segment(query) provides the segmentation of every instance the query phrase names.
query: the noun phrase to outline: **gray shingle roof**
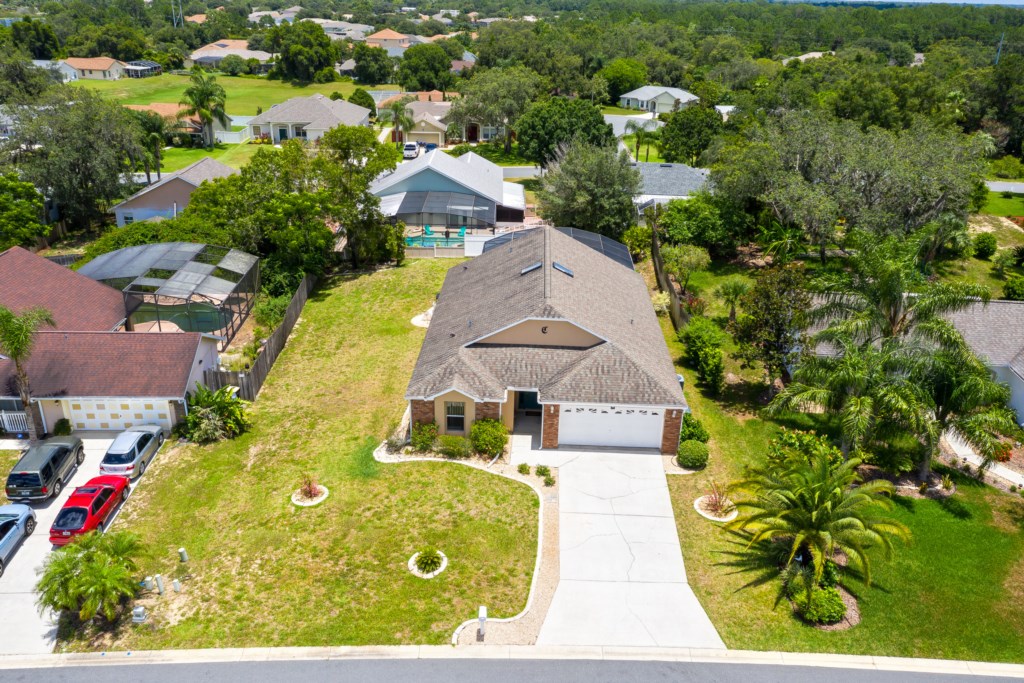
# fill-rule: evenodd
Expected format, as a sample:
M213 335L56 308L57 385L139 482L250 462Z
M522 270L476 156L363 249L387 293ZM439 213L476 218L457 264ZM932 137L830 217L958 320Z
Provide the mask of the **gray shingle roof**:
M141 196L146 194L153 190L176 180L181 180L198 188L203 182L238 174L239 170L230 167L210 157L204 157L177 172L170 174L164 174L160 180L145 187L115 206L111 207L110 211L129 203Z
M676 164L636 162L632 164L641 174L641 195L670 196L683 197L690 196L706 186L709 170L691 167L685 164Z
M973 351L993 366L1004 366L1009 367L1024 380L1024 302L996 300L985 304L978 302L964 310L950 315L949 318L960 332Z
M283 123L303 124L307 129L328 130L340 125L360 125L369 115L369 110L343 100L333 100L321 94L316 94L308 97L295 97L274 106L249 121L249 125L265 125Z
M392 172L377 179L371 186L371 191L378 196L389 194L388 189L398 183L430 169L450 179L474 193L487 198L497 204L506 205L506 191L505 184L502 168L471 151L456 158L438 149L401 164ZM423 187L416 190L429 190L438 188Z
M558 230L542 229L449 270L407 391L407 398L428 398L453 388L479 400L503 401L507 387L537 387L541 403L605 403L635 405L682 406L686 405L642 276ZM526 319L567 320L604 340L591 348L571 348L476 344L478 340ZM552 268L555 261L573 270L572 277ZM542 267L524 274L523 269L540 261Z
M669 94L675 99L683 103L699 100L698 97L687 91L677 88L662 86L650 85L646 85L641 87L620 96L620 98L630 98L647 101L665 93Z

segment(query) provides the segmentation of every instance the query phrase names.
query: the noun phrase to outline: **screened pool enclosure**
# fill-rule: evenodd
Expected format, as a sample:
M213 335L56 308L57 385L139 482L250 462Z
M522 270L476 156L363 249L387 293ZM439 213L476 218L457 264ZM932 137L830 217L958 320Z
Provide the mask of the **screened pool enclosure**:
M134 246L105 254L82 266L78 272L123 292L127 317L127 326L129 330L166 332L181 331L200 332L222 337L221 349L227 346L241 327L253 307L259 283L259 265L257 257L234 249L210 245L178 242Z

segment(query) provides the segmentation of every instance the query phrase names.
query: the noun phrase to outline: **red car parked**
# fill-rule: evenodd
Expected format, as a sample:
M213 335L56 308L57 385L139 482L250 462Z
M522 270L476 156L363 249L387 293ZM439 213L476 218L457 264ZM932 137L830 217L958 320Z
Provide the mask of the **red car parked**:
M102 531L110 515L119 503L127 499L129 492L129 479L122 476L107 475L93 478L84 485L75 489L58 514L50 530L50 540L53 545L62 546L70 542L74 537L95 530Z

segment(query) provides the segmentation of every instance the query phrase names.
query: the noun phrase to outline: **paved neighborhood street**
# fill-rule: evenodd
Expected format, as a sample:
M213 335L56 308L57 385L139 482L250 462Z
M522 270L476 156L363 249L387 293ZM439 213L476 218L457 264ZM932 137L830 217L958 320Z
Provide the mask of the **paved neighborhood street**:
M99 464L112 440L112 436L83 436L86 457L57 499L51 499L44 504L32 504L37 516L36 532L22 543L0 580L0 655L51 653L53 648L56 628L49 614L41 615L36 605L35 585L38 579L37 571L52 548L49 539L49 529L60 509L75 488L98 475Z
M949 675L869 669L681 662L564 660L353 659L343 661L333 660L249 662L187 664L98 665L0 671L0 682L27 681L43 683L102 681L108 683L143 681L154 683L176 683L180 681L230 683L252 683L256 681L374 681L430 683L447 683L453 680L526 683L536 681L558 681L562 683L648 683L652 681L669 681L692 683L742 681L746 683L819 683L824 680L834 683L959 683L967 681L1001 682L1020 679L994 676Z
M538 639L538 645L652 646L722 648L726 646L688 585L661 457L657 452L571 451L563 448L557 453L560 458L560 581Z

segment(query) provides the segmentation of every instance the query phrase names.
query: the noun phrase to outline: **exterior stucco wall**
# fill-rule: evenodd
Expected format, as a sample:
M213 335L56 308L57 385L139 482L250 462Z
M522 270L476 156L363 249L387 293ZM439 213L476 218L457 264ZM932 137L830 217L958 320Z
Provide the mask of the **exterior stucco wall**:
M582 348L588 348L602 342L600 338L568 321L550 320L526 320L476 343L555 346Z
M137 198L129 200L121 206L114 210L118 226L124 226L125 215L130 215L134 223L157 215L170 218L174 216L175 210L180 214L188 204L191 194L195 187L185 181L175 178Z
M473 399L455 391L451 391L443 395L439 396L434 399L435 421L438 426L438 434L446 434L450 433L460 435L468 435L469 429L472 423L475 419L475 403ZM465 431L455 432L448 432L446 428L445 402L461 402L465 404Z
M1016 417L1018 424L1024 423L1024 381L1009 368L1005 366L992 368L997 378L1000 382L1008 384L1011 390L1010 407L1016 411Z
M506 395L506 399L505 403L501 404L501 418L503 423L511 434L514 427L514 421L515 409L517 398L517 391L509 390Z

